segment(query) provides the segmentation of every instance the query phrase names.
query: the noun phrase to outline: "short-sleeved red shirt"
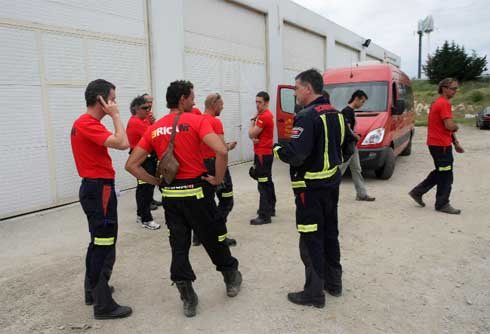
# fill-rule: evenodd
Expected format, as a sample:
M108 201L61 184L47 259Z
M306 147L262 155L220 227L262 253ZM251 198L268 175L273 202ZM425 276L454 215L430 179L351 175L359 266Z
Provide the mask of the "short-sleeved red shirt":
M202 114L199 108L195 107L193 107L191 111L192 114L198 115L202 115Z
M217 117L207 114L203 114L203 117L208 121L212 127L214 132L219 135L224 135L224 132L222 123ZM201 146L201 152L203 159L206 159L213 158L216 156L215 152L204 143L202 143Z
M431 106L430 111L428 117L428 129L427 144L430 146L451 146L452 142L452 132L446 129L444 125L444 120L452 118L452 114L451 105L448 99L441 96L435 100Z
M195 115L189 112L185 112L180 117L178 122L174 145L174 154L180 165L176 178L180 180L187 179L194 179L199 177L207 171L204 164L200 149L202 138L213 131L212 127L204 117ZM160 159L167 148L171 136L173 121L176 115L175 113L171 113L160 119L150 126L137 145L149 153L154 151Z
M80 116L74 123L71 132L71 142L72 150L76 166L80 177L85 178L95 178L114 179L115 175L111 158L108 152L108 148L104 146L105 141L111 134L99 120L86 113Z
M132 116L129 120L127 126L126 131L131 150L135 147L149 126L150 125L147 119L140 119L140 118L136 116Z
M272 153L273 140L274 122L273 116L269 109L265 111L258 115L255 125L263 129L258 137L259 141L258 143L254 144L254 150L255 154L260 155L271 155Z

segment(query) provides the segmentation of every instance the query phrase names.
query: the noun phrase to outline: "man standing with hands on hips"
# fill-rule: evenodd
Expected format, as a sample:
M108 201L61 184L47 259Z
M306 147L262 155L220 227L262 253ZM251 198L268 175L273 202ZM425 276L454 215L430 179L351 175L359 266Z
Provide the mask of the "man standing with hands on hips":
M275 208L276 200L274 184L272 180L272 170L273 156L272 152L274 123L273 115L269 109L269 104L270 98L267 92L261 91L256 96L256 104L257 114L251 120L250 126L248 131L249 137L254 143L254 163L255 177L258 182L258 189L260 196L258 216L249 222L253 225L261 225L271 223L271 216L275 216Z
M431 106L428 118L428 132L427 143L431 155L434 161L435 169L419 184L408 193L416 203L423 207L425 206L422 196L436 185L437 187L435 209L437 211L449 214L460 214L461 210L452 207L449 200L453 181L453 164L454 160L452 150L452 144L458 153L464 153L464 149L456 138L455 133L459 128L452 118L452 110L450 100L456 93L459 87L458 82L452 78L446 78L439 83L438 88L439 97L435 100Z

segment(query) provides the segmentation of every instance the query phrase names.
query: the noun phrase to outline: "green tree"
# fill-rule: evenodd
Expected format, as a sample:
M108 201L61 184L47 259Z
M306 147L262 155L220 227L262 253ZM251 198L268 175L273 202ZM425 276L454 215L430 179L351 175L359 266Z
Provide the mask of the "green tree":
M441 80L447 77L452 77L462 81L472 80L480 76L483 72L487 70L487 61L486 56L482 57L479 57L474 50L471 55L467 54L464 47L458 45L453 42L451 44L446 40L442 46L443 47L438 47L433 55L429 56L426 63L423 67L425 73L432 83L437 83Z

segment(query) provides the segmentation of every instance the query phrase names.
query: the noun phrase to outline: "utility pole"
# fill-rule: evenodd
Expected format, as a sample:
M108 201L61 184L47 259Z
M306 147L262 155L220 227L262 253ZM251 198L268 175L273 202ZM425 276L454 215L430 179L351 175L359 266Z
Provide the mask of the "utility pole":
M419 39L418 57L418 74L417 78L420 79L421 79L421 72L422 54L422 39L423 33L422 31L418 31Z
M434 22L432 16L428 16L423 20L419 20L418 22L418 26L417 33L419 36L418 62L418 79L421 79L422 55L422 38L424 33L428 35L428 37L432 31L433 33L434 29Z

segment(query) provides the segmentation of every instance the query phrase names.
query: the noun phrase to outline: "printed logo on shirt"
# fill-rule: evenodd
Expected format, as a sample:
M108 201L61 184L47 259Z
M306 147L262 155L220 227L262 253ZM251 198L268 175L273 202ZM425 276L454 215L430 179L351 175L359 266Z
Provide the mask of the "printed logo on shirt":
M294 127L291 131L291 138L292 138L296 139L300 137L304 130L302 127Z
M160 127L152 131L151 135L152 139L159 136L164 135L171 135L172 131L172 126L167 126L169 127ZM176 133L183 132L188 132L190 127L188 123L182 123L184 124L179 124L176 129Z

